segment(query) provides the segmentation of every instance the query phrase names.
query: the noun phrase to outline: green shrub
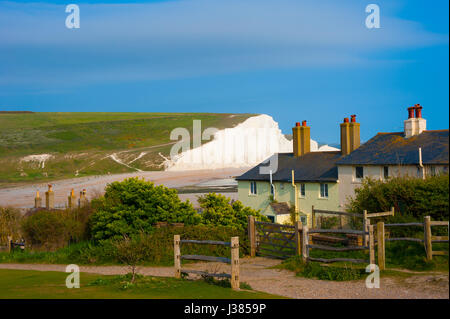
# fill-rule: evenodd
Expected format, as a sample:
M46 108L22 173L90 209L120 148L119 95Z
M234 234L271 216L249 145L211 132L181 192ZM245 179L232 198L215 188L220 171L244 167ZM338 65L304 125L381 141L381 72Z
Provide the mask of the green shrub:
M355 213L362 213L364 209L370 213L388 211L394 206L397 216L409 216L417 220L423 221L423 217L429 215L432 220L448 220L449 216L449 175L439 175L437 176L431 176L424 179L409 177L395 177L391 178L387 181L383 181L365 178L361 187L355 190L355 197L350 199L347 207L347 211ZM359 219L356 223L362 223Z
M146 233L151 233L153 226L156 222L183 223L186 225L194 225L199 223L201 218L197 213L189 201L181 202L176 191L162 186L156 186L151 182L144 181L137 178L130 178L120 182L114 182L108 185L104 197L91 201L95 211L91 218L91 226L93 238L97 240L112 238L120 238L124 234L130 236L137 234L142 231Z
M18 237L21 237L20 224L22 217L18 209L11 208L7 207L7 208L0 207L0 244L5 243L6 245L8 236L12 236L14 240L17 239L21 239Z
M259 210L254 210L248 207L246 207L239 201L231 202L231 199L220 194L211 193L198 197L198 201L202 210L201 218L201 223L205 225L218 226L227 226L236 228L240 230L247 230L248 216L253 215L256 220L269 222L269 219L260 213Z
M81 233L81 225L74 219L72 214L68 211L53 211L41 210L23 219L22 226L23 235L27 243L34 245L40 246L48 250L55 248L62 247L67 244L70 239L79 236Z

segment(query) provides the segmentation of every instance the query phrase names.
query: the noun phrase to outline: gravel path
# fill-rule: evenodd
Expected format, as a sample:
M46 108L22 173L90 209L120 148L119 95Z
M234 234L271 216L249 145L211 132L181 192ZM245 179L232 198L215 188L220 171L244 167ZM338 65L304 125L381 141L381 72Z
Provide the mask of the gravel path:
M297 277L291 271L268 268L280 264L280 261L261 257L241 259L241 281L248 283L255 290L292 298L329 299L374 299L378 298L387 299L449 299L449 273L436 273L414 274L406 278L382 277L380 281L380 288L369 289L365 287L365 280L340 282L317 280ZM65 271L65 265L23 264L0 264L0 269L15 269L49 271ZM119 266L80 266L81 272L95 273L107 275L124 274L128 272L127 267ZM184 266L188 269L205 270L212 272L229 272L229 265L217 263L197 263ZM173 276L173 267L140 267L139 272L144 275L168 277Z

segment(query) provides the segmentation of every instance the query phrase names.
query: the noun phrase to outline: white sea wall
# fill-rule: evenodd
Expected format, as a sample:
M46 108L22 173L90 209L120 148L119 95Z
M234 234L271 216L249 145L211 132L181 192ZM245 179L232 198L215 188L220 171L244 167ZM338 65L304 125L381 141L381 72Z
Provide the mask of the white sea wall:
M216 132L212 141L203 144L199 147L183 152L165 161L164 166L168 171L184 170L234 168L250 167L258 164L270 157L275 153L288 153L293 151L292 141L289 141L280 130L277 122L270 116L264 114L249 118L245 121L232 128L223 129ZM311 140L311 151L332 150L338 150L327 145L322 146L319 150L317 141Z

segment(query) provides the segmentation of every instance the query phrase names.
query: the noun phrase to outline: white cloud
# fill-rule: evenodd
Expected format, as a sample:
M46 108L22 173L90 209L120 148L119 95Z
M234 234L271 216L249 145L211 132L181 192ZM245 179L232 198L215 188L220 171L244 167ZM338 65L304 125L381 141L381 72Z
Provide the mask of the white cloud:
M371 54L388 50L420 47L448 42L448 36L432 33L422 29L419 23L382 15L382 29L366 29L364 23L366 15L364 6L343 1L243 0L189 0L163 2L148 4L80 4L81 16L81 29L71 30L65 28L65 6L44 4L23 4L4 2L0 4L0 85L25 84L38 84L42 86L58 86L108 82L113 81L133 81L196 76L272 68L324 67L366 65L373 62Z

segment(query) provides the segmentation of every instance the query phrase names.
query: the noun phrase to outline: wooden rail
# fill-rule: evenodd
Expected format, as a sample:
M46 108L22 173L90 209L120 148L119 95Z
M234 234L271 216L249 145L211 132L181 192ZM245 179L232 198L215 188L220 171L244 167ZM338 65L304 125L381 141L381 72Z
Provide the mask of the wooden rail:
M182 273L190 274L194 274L211 277L230 278L232 289L236 290L240 290L239 271L239 237L232 237L230 242L204 240L206 241L190 240L181 240L179 235L174 235L174 255L175 277L180 279ZM224 257L197 255L181 255L181 251L180 246L182 243L198 244L222 245L231 247L231 259ZM198 260L227 263L231 264L231 274L218 274L195 270L181 269L181 259L192 260Z
M344 262L363 263L370 263L370 261L368 260L359 259L343 258L333 258L329 259L321 258L317 258L309 257L308 260L311 261L315 261L327 263L340 262Z
M384 224L383 222L379 222L377 225L378 241L377 239L378 247L379 264L381 255L381 259L382 265L380 265L380 270L384 269L384 260L385 248L384 246L386 241L410 241L415 242L424 243L426 255L427 260L432 260L433 255L445 255L449 254L445 251L433 251L432 244L435 243L449 243L449 236L432 236L431 226L444 226L448 227L449 223L448 221L431 221L430 216L425 216L423 223L416 222L408 223L404 223ZM401 237L403 238L385 238L384 231L386 227L406 227L408 226L419 226L424 228L424 235L423 239L419 238Z

